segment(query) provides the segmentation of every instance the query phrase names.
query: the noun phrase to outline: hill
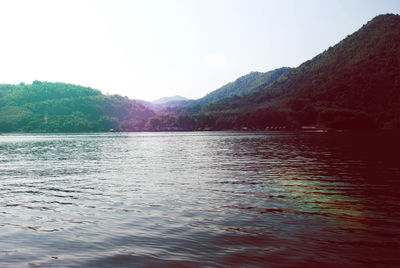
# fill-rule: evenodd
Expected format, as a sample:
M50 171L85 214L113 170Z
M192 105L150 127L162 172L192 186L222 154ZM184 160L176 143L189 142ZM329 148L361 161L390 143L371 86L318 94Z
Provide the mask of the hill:
M285 74L292 69L287 67L282 67L265 73L259 72L252 72L239 78L234 81L227 84L216 90L197 100L196 99L196 104L204 105L224 99L236 96L244 96L256 92L261 89L282 78Z
M146 108L142 105L125 97L114 95L104 95L99 91L91 88L62 83L55 83L35 81L31 84L27 85L23 83L19 85L0 85L0 132L80 132L107 131L110 129L117 129L123 126L144 125L147 119L154 115L154 112Z
M286 73L284 78L276 81L252 94L241 97L235 97L215 102L203 108L204 114L213 115L217 120L222 121L228 127L244 127L262 129L270 125L279 125L294 128L304 125L315 125L334 128L385 128L400 127L400 16L391 14L377 16L356 32L348 36L344 40L296 68Z

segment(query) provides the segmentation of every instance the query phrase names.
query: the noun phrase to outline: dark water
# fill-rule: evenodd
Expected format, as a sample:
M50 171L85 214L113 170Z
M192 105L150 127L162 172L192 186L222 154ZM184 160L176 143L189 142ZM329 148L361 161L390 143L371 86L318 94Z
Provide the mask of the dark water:
M399 267L400 261L400 134L390 132L362 133L251 133L209 132L205 133L157 133L81 135L26 135L0 136L0 267L65 267L131 267L174 266L189 267L198 266L221 267L241 266L268 267L339 267L358 267L362 266Z

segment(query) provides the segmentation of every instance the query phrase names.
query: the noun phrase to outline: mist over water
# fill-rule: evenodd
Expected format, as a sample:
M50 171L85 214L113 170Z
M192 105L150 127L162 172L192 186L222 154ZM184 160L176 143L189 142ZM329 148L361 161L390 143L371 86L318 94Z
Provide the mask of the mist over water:
M121 267L166 265L227 267L236 266L292 267L301 266L340 266L351 267L380 265L398 267L400 263L400 144L397 133L389 132L358 133L280 133L193 132L189 133L125 133L70 135L0 135L0 266L11 267L29 266L50 267L54 266Z

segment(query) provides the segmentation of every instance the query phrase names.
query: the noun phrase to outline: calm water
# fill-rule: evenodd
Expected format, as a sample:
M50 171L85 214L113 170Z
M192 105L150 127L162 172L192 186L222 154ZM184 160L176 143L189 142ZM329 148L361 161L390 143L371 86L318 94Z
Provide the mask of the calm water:
M62 135L0 135L0 267L50 267L54 266L85 267L179 266L184 267L202 266L221 267L242 266L271 267L334 266L353 267L366 266L399 267L400 261L400 134L390 132L362 133L260 133L205 132L201 133L161 133Z

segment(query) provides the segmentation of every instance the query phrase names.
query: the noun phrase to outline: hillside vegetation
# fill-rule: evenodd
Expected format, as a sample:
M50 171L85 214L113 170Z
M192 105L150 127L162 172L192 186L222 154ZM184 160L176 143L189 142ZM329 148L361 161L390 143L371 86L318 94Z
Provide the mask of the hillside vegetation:
M53 83L36 81L28 85L22 83L19 85L0 85L0 132L78 132L107 131L111 129L118 129L121 125L144 124L149 117L154 116L154 112L135 102L127 98L116 95L102 95L100 91L91 88L62 83Z
M400 127L400 16L390 14L378 16L366 24L358 31L347 37L339 43L287 73L284 78L277 81L252 94L239 97L235 97L215 102L203 109L203 115L216 118L230 128L243 127L262 129L270 125L280 125L294 128L304 125L316 125L334 128L387 128ZM218 123L211 120L209 125L213 127Z
M283 79L284 75L292 69L287 67L283 67L265 73L259 72L252 72L239 78L234 81L227 84L216 90L197 100L196 101L197 104L207 104L225 99L236 96L243 96L251 94L256 92L271 84L279 79Z

